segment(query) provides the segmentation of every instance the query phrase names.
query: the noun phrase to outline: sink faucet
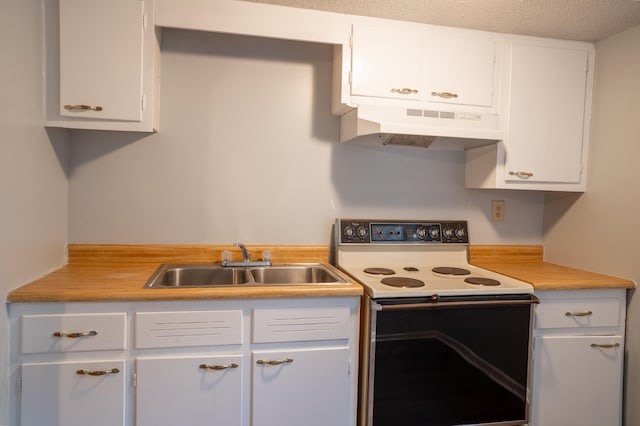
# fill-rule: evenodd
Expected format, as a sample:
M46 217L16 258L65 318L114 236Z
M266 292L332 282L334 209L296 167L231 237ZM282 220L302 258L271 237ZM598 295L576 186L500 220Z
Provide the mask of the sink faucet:
M230 252L223 252L223 259L221 265L225 267L229 267L266 266L271 266L271 260L265 256L263 260L259 261L251 261L250 256L251 253L249 252L244 244L240 243L234 243L232 246L240 248L243 258L242 262L235 262L230 260L231 257ZM228 257L225 259L224 253L227 253Z
M240 243L233 243L234 247L239 247L242 252L243 258L243 262L250 262L250 253L246 248L244 244Z

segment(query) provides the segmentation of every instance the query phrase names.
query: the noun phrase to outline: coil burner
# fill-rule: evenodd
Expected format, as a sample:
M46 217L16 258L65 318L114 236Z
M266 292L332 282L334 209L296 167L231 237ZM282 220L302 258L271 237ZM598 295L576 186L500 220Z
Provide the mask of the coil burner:
M364 269L364 272L368 274L377 275L392 275L396 273L393 269L378 267L370 267Z
M425 284L423 281L416 279L404 277L389 277L381 279L381 283L389 286L401 288L415 288L424 286Z
M469 277L464 279L464 281L469 284L477 285L482 286L498 286L500 285L500 281L494 279L481 277Z
M432 267L432 272L439 274L457 276L470 275L471 272L468 270L463 268L451 267L434 267L433 269Z

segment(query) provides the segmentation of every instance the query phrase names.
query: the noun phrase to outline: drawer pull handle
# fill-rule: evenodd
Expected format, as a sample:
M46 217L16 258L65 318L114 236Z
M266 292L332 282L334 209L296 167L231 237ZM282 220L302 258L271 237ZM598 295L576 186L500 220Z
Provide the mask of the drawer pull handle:
M286 359L276 360L257 360L257 364L261 365L274 366L280 365L283 364L288 364L293 362L293 358L284 358Z
M104 109L100 106L80 105L64 105L64 109L68 110L69 111L101 111Z
M532 172L518 171L509 171L509 175L514 176L520 177L524 178L533 177L533 173Z
M82 332L78 332L66 333L59 331L53 333L53 337L57 337L78 338L98 335L97 331L91 330L92 331Z
M120 370L116 368L111 368L113 369L103 370L85 370L81 369L76 371L76 374L79 375L100 376L112 374L116 374L120 372Z
M593 312L591 311L585 311L583 312L567 312L566 311L565 316L570 317L584 317L593 315Z
M602 344L592 343L590 346L593 348L615 348L620 346L620 343Z
M238 364L234 363L230 363L232 364L216 365L200 364L199 367L200 369L209 370L213 370L217 371L229 369L234 368L238 368Z
M392 93L396 93L404 95L413 94L417 94L418 92L418 90L417 89L405 88L397 89L399 88L392 88L391 91Z
M431 96L443 98L443 99L447 99L458 98L458 94L449 92L431 92Z

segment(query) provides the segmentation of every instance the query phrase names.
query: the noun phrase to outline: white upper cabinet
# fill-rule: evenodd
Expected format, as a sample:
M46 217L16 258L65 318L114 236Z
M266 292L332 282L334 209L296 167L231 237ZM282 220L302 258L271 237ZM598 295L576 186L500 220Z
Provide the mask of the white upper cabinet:
M59 35L58 43L47 42L47 125L57 127L120 130L152 131L156 128L154 106L157 88L155 76L155 65L159 51L153 19L153 0L116 0L107 2L96 0L59 0L59 11L55 13L55 5L48 5L47 31L50 36Z
M588 51L581 49L543 46L514 42L511 49L511 74L507 147L508 153L506 157L505 180L519 183L523 178L518 172L531 173L523 177L529 181L538 182L579 184L581 180L583 133L588 63Z
M381 27L366 25L357 25L353 27L352 44L351 71L351 94L357 96L413 100L420 100L423 96L424 74L423 62L424 56L424 34L422 30L412 29L401 29L394 27Z
M552 40L513 37L508 46L508 78L505 82L506 101L503 116L505 123L505 140L495 145L472 149L466 152L466 187L471 188L501 188L581 192L585 191L593 68L594 49L593 44Z
M454 31L439 30L431 32L428 42L428 61L426 98L431 102L492 108L494 104L494 95L498 74L496 67L496 58L498 46L498 41L494 38L476 33L472 36L465 33L459 34Z
M450 109L478 109L495 112L498 106L496 92L499 79L498 54L501 41L497 35L473 31L405 24L392 26L357 24L353 27L350 61L343 59L351 71L342 73L350 76L350 91L342 103L349 104L381 104L381 99L415 101L403 105L438 109L445 105Z
M142 85L143 22L143 3L138 1L118 1L108 2L92 0L60 0L60 112L62 116L75 117L82 116L105 119L131 121L141 121L142 117L141 103L143 94Z

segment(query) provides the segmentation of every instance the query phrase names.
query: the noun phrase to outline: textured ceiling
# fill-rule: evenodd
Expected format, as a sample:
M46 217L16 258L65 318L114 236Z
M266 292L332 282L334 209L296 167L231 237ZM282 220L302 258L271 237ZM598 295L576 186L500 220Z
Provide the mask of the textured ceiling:
M640 0L246 0L256 2L366 16L482 30L564 39L588 41L598 41L640 24Z

